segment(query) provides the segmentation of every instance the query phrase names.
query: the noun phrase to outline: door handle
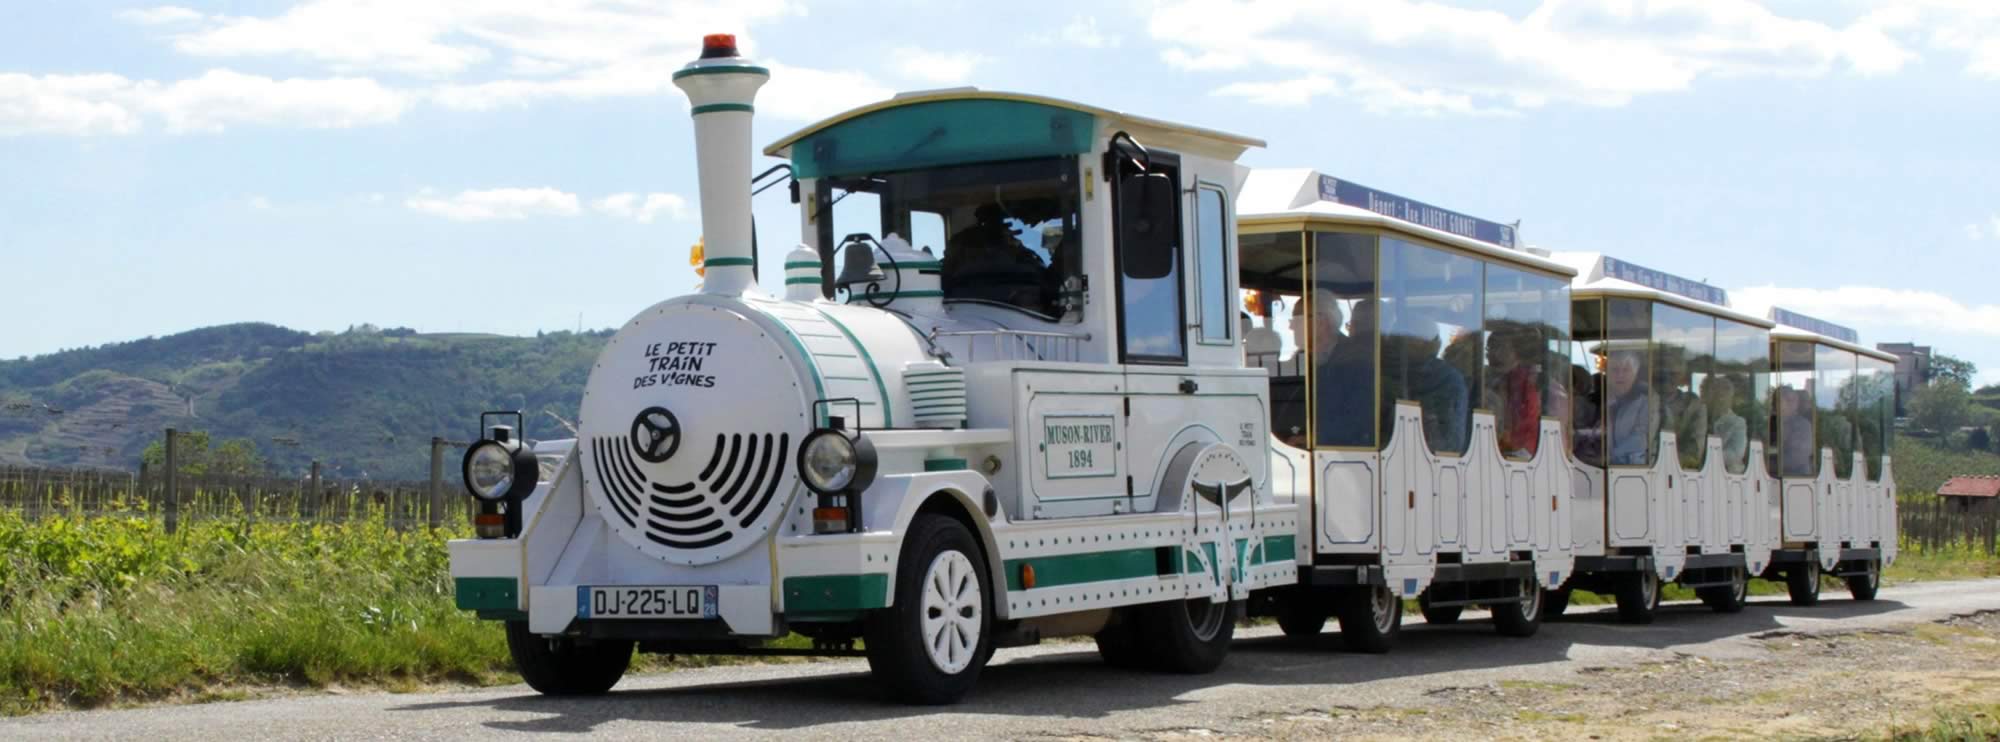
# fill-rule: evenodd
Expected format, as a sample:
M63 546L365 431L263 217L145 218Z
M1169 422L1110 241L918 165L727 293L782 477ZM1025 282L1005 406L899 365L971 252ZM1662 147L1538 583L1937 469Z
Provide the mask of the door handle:
M1195 394L1199 389L1199 384L1193 379L1183 378L1179 383L1178 388L1181 393L1186 394Z

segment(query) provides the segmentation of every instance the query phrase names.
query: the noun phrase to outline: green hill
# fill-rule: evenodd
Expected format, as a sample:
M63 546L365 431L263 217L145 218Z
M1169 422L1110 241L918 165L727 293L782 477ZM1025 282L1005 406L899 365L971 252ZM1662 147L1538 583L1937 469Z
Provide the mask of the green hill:
M277 473L297 473L315 458L335 477L412 478L427 477L429 440L434 434L462 440L475 436L478 412L493 409L521 409L534 415L527 424L531 438L568 436L543 410L574 419L588 371L610 332L552 333L530 338L463 334L425 335L406 329L379 330L368 325L344 333L315 335L265 324L235 324L0 363L0 463L135 469L142 450L168 427L208 430L215 439L250 438Z

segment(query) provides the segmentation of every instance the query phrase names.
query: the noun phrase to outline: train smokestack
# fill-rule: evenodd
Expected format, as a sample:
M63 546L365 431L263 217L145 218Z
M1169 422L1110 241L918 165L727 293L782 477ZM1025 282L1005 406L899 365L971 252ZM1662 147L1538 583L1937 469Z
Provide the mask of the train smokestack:
M700 206L705 245L703 293L741 295L754 286L750 190L752 104L758 89L770 78L768 70L739 55L733 34L712 34L704 37L701 57L673 74L673 81L690 99L695 132Z

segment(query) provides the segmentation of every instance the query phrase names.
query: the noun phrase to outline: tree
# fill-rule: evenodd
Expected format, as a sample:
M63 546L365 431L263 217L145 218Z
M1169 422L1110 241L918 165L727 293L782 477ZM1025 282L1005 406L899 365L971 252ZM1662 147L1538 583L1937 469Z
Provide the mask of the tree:
M1971 397L1965 385L1949 381L1925 385L1915 390L1909 403L1910 419L1912 427L1931 430L1946 434L1956 431L1971 419Z
M1985 451L1991 448L1992 442L1990 435L1985 427L1977 427L1968 435L1967 444L1968 448L1977 451Z
M1954 382L1964 388L1970 389L1978 368L1973 362L1942 354L1934 354L1930 360L1929 371L1926 383L1935 384L1942 382Z
M241 438L230 439L211 449L211 437L207 431L187 431L178 434L176 457L180 472L185 475L196 476L207 474L248 475L264 473L268 468L252 440ZM150 468L156 469L165 465L164 440L155 440L142 452L142 461Z

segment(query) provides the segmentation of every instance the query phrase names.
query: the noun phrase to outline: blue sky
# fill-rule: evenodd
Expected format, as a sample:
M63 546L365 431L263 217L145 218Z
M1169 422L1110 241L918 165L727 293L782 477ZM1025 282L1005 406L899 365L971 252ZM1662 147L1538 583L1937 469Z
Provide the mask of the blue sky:
M708 31L734 31L775 76L758 100L760 146L821 117L901 91L965 84L1045 94L1265 138L1271 146L1245 156L1251 166L1307 167L1491 219L1522 222L1526 242L1551 249L1600 251L1732 289L1740 307L1776 303L1857 327L1867 342L1913 339L1980 363L1982 382L2000 381L2000 135L2000 3L1984 0L1871 3L1836 0L1522 0L1511 2L958 2L741 0L655 3L578 0L320 0L173 5L8 0L0 10L0 358L253 320L318 331L358 324L509 333L612 325L695 282L685 256L699 232L687 104L667 80ZM756 204L767 258L797 241L794 208L773 190Z

